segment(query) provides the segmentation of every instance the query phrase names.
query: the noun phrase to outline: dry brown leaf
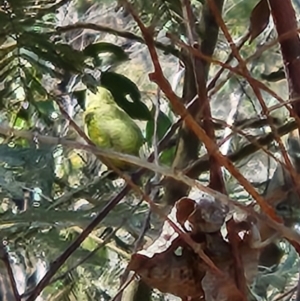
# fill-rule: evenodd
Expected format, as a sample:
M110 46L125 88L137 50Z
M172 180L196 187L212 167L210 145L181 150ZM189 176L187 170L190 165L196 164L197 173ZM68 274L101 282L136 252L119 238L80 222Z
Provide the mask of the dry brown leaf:
M269 24L270 14L270 10L269 5L267 0L260 0L258 4L256 5L252 11L250 19L250 29L249 27L250 35L250 39L249 43L253 43L251 42L262 33L268 25Z
M203 264L199 261L199 257L193 252L187 248L182 248L182 255L176 255L175 252L168 251L163 253L156 254L151 258L138 253L133 255L130 263L129 268L134 271L150 286L159 290L164 293L169 293L184 298L195 298L203 296L203 291L201 285L201 281L205 274L205 270Z
M239 238L238 247L239 253L241 254L241 258L243 265L246 280L248 285L252 283L257 273L259 256L261 250L251 247L262 241L259 234L256 223L257 222L247 216L246 219L238 222L234 221L235 223L235 228ZM231 273L235 273L233 269ZM234 266L231 268L234 269Z
M200 259L186 244L170 224L167 220L163 226L163 228L160 236L146 249L133 254L130 262L128 268L136 272L148 285L161 291L161 292L168 293L184 298L190 297L197 298L203 296L203 292L201 286L201 280L205 274L204 265ZM168 217L182 230L181 224L176 220L177 208L175 205ZM176 254L176 251L179 251L182 250L182 254Z
M204 291L205 297L205 301L245 301L245 300L241 293L237 288L234 283L229 277L226 279L221 279L220 277L216 277L214 274L209 271L208 271L202 281L202 286Z
M167 220L164 224L162 231L159 237L147 248L132 255L128 268L134 271L150 286L159 290L164 293L169 293L185 299L199 300L205 296L206 301L211 300L222 300L226 301L239 300L244 300L242 295L234 283L234 263L229 243L223 237L220 230L225 221L228 208L223 206L218 202L204 198L196 201L189 198L181 198L174 206L168 218L174 222L178 228L186 231L196 243L211 259L222 272L225 276L215 275L202 260L185 242L169 223ZM254 264L256 259L257 251L250 250L249 243L251 240L251 227L248 220L237 223L237 232L241 232L240 239L238 242L239 247L242 253L242 260L245 265L245 272L246 276L251 282L257 264ZM197 236L197 240L193 239ZM177 253L181 250L181 254Z
M226 215L229 212L228 207L218 201L207 198L203 198L196 200L197 201L185 197L176 202L175 206L177 210L176 211L176 220L180 223L182 227L190 231L192 235L196 235L202 233L213 233L219 231L224 223Z

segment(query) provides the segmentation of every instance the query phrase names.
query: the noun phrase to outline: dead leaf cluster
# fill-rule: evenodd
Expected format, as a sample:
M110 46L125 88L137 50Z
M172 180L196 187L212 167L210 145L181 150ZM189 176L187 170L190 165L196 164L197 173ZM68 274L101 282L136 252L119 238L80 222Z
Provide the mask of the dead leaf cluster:
M245 292L239 287L237 277L241 277L245 279L247 285L251 284L257 272L259 253L259 249L253 247L261 237L257 233L255 220L246 216L243 221L234 219L228 208L215 199L203 198L196 200L185 197L177 201L168 217L179 229L188 234L195 243L196 247L201 249L212 261L220 271L219 273L206 264L195 251L182 238L174 229L167 220L164 224L160 236L147 248L132 255L128 268L136 273L150 286L159 290L164 293L169 293L180 297L184 300L246 300ZM226 233L226 225L229 232L234 231L236 241L232 241ZM236 263L239 256L241 257L242 267L238 271ZM238 254L233 250L233 243L237 246ZM240 270L245 270L242 276Z

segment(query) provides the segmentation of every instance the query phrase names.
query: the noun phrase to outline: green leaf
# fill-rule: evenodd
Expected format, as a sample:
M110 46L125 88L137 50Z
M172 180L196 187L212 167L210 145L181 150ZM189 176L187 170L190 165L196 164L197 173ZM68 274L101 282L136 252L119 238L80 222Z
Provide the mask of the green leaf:
M114 88L119 91L123 93L125 95L127 94L131 96L132 100L135 102L141 101L141 95L139 90L137 86L131 80L124 76L113 72L106 71L101 74L101 85L108 88Z
M36 92L41 96L46 96L47 94L47 93L39 78L33 73L35 73L35 69L31 67L25 68L25 67L21 69L23 71L25 75L26 83L27 87L29 88L27 93L30 91L31 94L35 94ZM34 101L35 97L32 96L32 100Z
M5 100L11 96L13 95L13 93L10 88L10 85L5 85L5 87L4 88L0 90L0 108L1 110L5 108Z
M128 60L129 58L128 54L120 47L111 43L104 42L100 42L100 43L91 44L86 47L83 51L83 52L86 56L90 56L96 59L97 59L99 54L102 53L109 53L113 55L114 57L114 61L117 62L122 62Z
M46 65L46 62L50 62L54 66L60 69L65 70L76 73L81 72L85 66L85 62L86 58L83 53L72 48L70 45L61 43L55 43L51 42L46 33L42 34L30 32L25 32L20 36L19 41L23 48L28 50L34 53L37 58L31 58L38 62Z
M22 108L18 111L17 116L16 124L17 126L18 122L25 121L27 123L29 123L32 117L33 112L34 114L33 106L29 105L30 106L26 109Z
M11 65L11 68L6 70L2 73L0 75L0 83L4 83L6 88L10 88L10 86L11 86L16 82L15 78L11 78L12 73L13 74L17 74L18 70L18 67L16 66Z
M169 128L172 124L172 123L168 116L161 111L160 110L157 122L157 136L158 140L161 140ZM154 132L154 119L151 119L151 120L147 122L146 129L146 140L149 147L152 145L152 141ZM154 114L154 108L150 111L152 111L152 114Z
M86 89L82 90L75 91L74 90L73 95L76 99L78 104L82 110L85 110L85 105L86 93Z
M161 164L169 166L171 166L172 163L174 159L176 151L176 147L174 146L169 149L163 151L160 156L159 160Z
M107 71L101 74L101 86L109 90L113 96L115 101L130 117L134 119L145 120L152 120L152 115L148 108L141 100L141 95L137 87L131 80L124 76L116 73ZM128 98L128 95L131 99L131 102Z
M17 48L17 44L16 43L12 43L10 46L8 42L7 44L8 44L5 48L5 45L2 45L3 48L0 51L0 57L2 58L6 55L12 52Z
M261 78L264 80L271 82L276 82L285 79L286 75L283 67L280 67L279 69L275 71L268 74L261 74Z
M35 67L37 70L42 71L43 71L44 74L48 74L53 77L57 76L57 72L51 68L50 68L49 64L48 66L41 61L40 60L36 60L33 56L28 53L21 53L21 55L20 56L25 59L31 64L31 66Z
M51 117L50 116L55 110L53 101L49 100L45 101L37 101L35 102L35 106L41 115L43 115L47 117Z
M51 125L53 121L51 118L51 114L55 111L54 102L51 100L41 100L42 97L47 95L46 91L42 85L40 80L31 72L30 68L23 68L27 85L31 89L27 89L26 97L30 104L28 108L24 114L26 117L26 113L30 115L28 120L30 120L30 116L33 114L32 110L34 106L39 115L47 124ZM37 100L37 94L40 99L40 100Z
M11 74L15 74L13 73L12 72L13 67L15 69L17 68L17 64L13 64L15 63L15 57L13 56L7 58L2 60L0 63L0 82L6 81L8 77L10 77Z

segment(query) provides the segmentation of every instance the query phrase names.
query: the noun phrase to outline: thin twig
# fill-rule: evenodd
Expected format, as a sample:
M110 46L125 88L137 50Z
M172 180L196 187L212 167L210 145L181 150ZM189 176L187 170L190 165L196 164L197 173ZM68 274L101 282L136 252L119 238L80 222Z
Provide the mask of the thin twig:
M198 181L192 179L179 172L174 171L169 168L162 167L133 156L117 153L112 151L100 150L92 146L82 145L82 149L91 150L95 153L98 153L110 159L119 159L151 170L183 182L191 187L195 187L202 191L207 193L218 199L228 205L236 207L256 217L266 223L287 238L294 241L299 241L300 237L296 232L272 220L267 216L257 213L251 208L243 205L236 201L230 199L226 196L205 186L201 185ZM125 187L120 195L107 204L101 211L99 214L86 229L82 232L83 234L76 239L74 243L77 247L92 230L107 214L119 201L127 192L129 188ZM14 130L10 128L1 126L0 129L0 133L9 135L13 134L17 136L29 139L32 139L34 134L27 131ZM44 142L52 142L61 143L67 146L69 145L75 146L73 141L69 141L62 139L45 136L37 136L38 139ZM150 199L151 208L165 219L167 217L162 214L156 204L154 204ZM67 251L68 257L71 250L73 252L73 244L71 249ZM5 132L2 132L3 128L5 128ZM148 196L146 201L149 201ZM180 230L175 230L180 232Z
M118 291L115 295L111 300L112 301L116 301L117 299L129 285L134 279L136 277L136 273L132 272L132 275L125 282Z
M55 32L52 33L60 33L81 29L87 29L104 32L135 41L140 43L145 44L144 39L141 37L137 35L127 31L116 29L103 25L91 23L84 23L78 22L76 23L71 25L61 26L57 27ZM155 40L155 45L158 49L163 50L165 54L171 54L175 56L176 57L180 58L181 56L179 51L171 45L166 45L160 42L156 41Z
M222 66L211 80L208 85L208 91L213 89L215 86L218 80L224 71L225 70L227 70L223 67ZM249 32L242 37L238 45L237 46L238 50L240 50L249 38L250 36ZM225 62L226 65L230 63L234 57L232 50L231 52L228 56Z
M99 158L114 171L125 180L128 185L124 188L120 194L105 206L99 214L83 231L73 242L52 264L47 272L37 285L33 292L29 296L27 301L34 301L48 283L63 264L69 258L85 239L110 211L114 208L127 192L130 187L142 196L144 200L148 202L152 210L164 219L168 221L175 231L179 233L185 242L192 247L192 248L208 266L211 270L220 275L224 275L215 265L212 261L195 243L189 236L185 233L159 209L149 196L142 191L139 186L135 184L135 179L124 174L107 160L107 157L103 156L100 153L96 156ZM63 108L59 102L57 103L63 115L70 121L70 124L87 143L89 147L95 147L93 143L72 119ZM33 138L37 139L38 138L35 134Z
M225 37L231 48L232 52L234 56L237 60L244 75L252 89L255 95L261 106L263 114L269 119L269 111L267 106L262 96L261 90L256 84L250 72L247 67L246 63L243 59L239 52L239 50L235 44L219 11L216 5L213 0L208 0L208 4L213 12L218 24L223 32ZM271 119L270 120L269 125L271 129L274 134L275 141L277 142L285 162L288 168L288 171L292 171L293 169L292 163L287 154L287 152L279 135L277 135L276 129ZM291 177L293 183L296 184L296 178L292 172ZM297 193L300 197L300 193L297 188Z
M297 285L295 286L286 292L282 294L278 297L273 300L274 301L279 301L286 297L287 296L291 295L289 296L291 297L297 290L297 286L299 285Z
M17 130L7 126L2 125L0 128L0 134L10 137L14 136L20 138L24 138L30 141L35 138L44 144L53 145L57 145L61 144L65 147L72 149L80 149L97 155L104 156L110 159L114 159L116 158L125 162L128 162L141 167L147 168L156 172L156 169L151 165L146 165L153 160L154 156L153 154L149 157L148 162L137 157L113 151L103 149L90 145L83 144L75 141L66 139L32 133L31 131L21 130ZM228 155L228 160L234 162L254 153L273 141L274 137L273 132L256 139L244 136L252 143L247 144L240 150ZM201 172L209 170L209 160L204 155L191 166L187 167L182 173L186 173L195 168L201 166ZM295 121L290 121L277 129L278 135L285 135L298 127ZM178 123L176 123L165 136L166 138L171 136L173 132L177 127ZM269 152L266 149L267 154L273 157L277 162L282 163L282 167L286 165ZM236 130L239 134L243 134L243 132ZM159 144L159 151L161 151L161 144ZM164 142L167 139L163 138ZM228 124L227 126L231 128Z
M185 107L171 88L170 84L164 76L155 47L152 32L148 30L139 18L131 5L127 0L122 0L138 25L143 35L151 56L154 67L154 73L149 75L150 80L158 85L172 104L173 110L183 118L188 126L204 144L209 154L215 158L220 165L225 167L239 182L245 189L256 201L260 206L263 212L264 212L270 216L275 220L279 220L273 208L264 201L264 200L249 182L234 165L233 163L223 156L214 142L199 125Z
M300 268L298 274L298 279L297 290L296 297L295 301L300 301Z
M3 243L3 241L1 241L0 250L0 258L3 262L5 266L7 271L10 284L11 287L16 301L21 301L21 298L17 289L16 283L13 272L11 266L8 254Z

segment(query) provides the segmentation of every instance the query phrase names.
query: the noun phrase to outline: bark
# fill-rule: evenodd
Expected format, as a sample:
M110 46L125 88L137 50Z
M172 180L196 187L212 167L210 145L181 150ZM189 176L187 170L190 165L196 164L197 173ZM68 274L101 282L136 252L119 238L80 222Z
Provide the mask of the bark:
M182 50L182 56L184 59L185 69L185 73L183 93L183 102L188 103L198 94L198 100L190 109L194 117L200 121L203 116L209 117L204 120L204 127L207 131L211 130L208 134L214 138L213 126L211 122L209 104L207 100L206 85L209 67L209 62L192 58ZM172 166L177 169L183 170L189 164L197 160L199 154L200 142L196 135L184 123L179 131L176 153ZM207 4L203 6L201 22L202 40L200 47L200 51L207 55L212 56L217 42L218 34L218 26L215 21L214 17ZM122 296L122 301L151 301L151 290L143 281L131 283ZM173 205L179 198L187 194L189 187L181 182L169 178L166 180L164 202L169 205ZM211 179L217 186L218 178L218 169L213 161L209 159L213 167ZM224 0L215 0L216 4L221 12ZM195 178L200 174L200 170L195 177Z
M198 60L193 62L187 55L184 55L185 59L185 74L183 94L183 99L186 104L198 94L198 99L190 109L190 112L199 123L203 116L210 116L209 105L207 102L206 87L206 83L209 67L208 61ZM198 158L199 150L201 143L193 132L184 122L179 132L176 152L172 167L179 170L183 169L193 162ZM217 42L219 29L213 14L209 8L207 3L205 3L202 11L200 27L202 35L201 36L202 40L200 44L200 50L204 55L212 56ZM180 198L188 194L189 188L187 185L173 179L167 179L165 183L165 188L164 203L171 206ZM211 177L211 181L214 181L215 185L218 181L218 171L212 159L209 162L213 165ZM206 131L213 128L210 124L209 118L204 119L203 126ZM221 12L224 0L215 0L215 4ZM194 170L193 177L196 178L200 175L201 171ZM215 133L208 132L207 134L213 135Z
M294 110L296 115L300 118L300 104L299 100L300 90L300 41L297 30L297 23L296 14L291 2L291 0L269 0L272 15L277 31L279 37L279 41L287 79L288 82L290 98L294 100L292 104ZM288 33L291 33L288 38L280 39L281 36Z
M296 14L291 2L291 0L269 0L270 9L277 30L286 76L288 83L290 97L294 100L292 104L294 110L295 116L300 117L300 104L299 100L300 92L300 41L297 30L297 23ZM278 264L282 255L275 243L273 243L262 251L260 263L268 267ZM286 179L290 176L283 170L281 166L278 166L271 181L272 186L268 188L270 191L274 188L282 187L284 183L281 182L284 180L289 182L286 185L285 189L289 189L293 186L292 179ZM299 160L296 154L298 153L298 149L294 150L293 147L300 147L296 144L292 144L293 140L290 139L289 143L290 149L289 153L298 174L300 169L296 167L299 165ZM294 192L293 197L289 196L289 199L281 201L287 203L289 207L295 207L295 202L297 206L299 197ZM289 33L288 38L282 38L283 35ZM278 175L283 173L283 176L279 179ZM298 138L295 140L299 140L299 136Z

